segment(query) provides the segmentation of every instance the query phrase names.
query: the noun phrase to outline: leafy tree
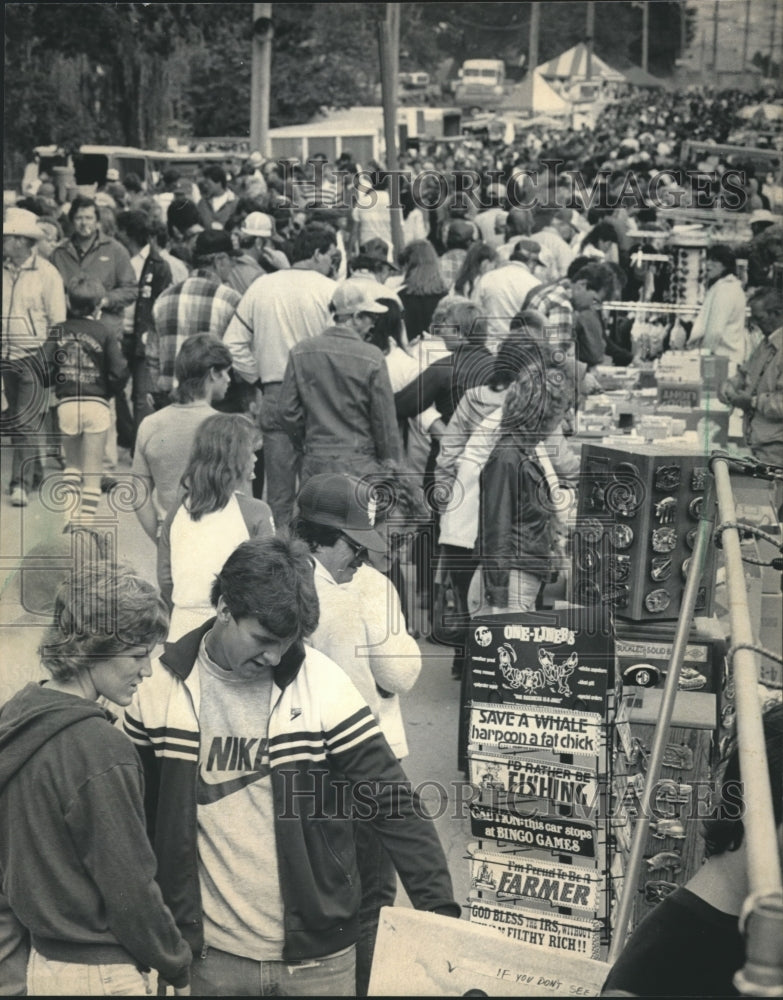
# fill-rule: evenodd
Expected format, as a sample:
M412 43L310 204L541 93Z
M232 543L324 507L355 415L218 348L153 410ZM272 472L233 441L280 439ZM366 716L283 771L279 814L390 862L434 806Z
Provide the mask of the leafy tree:
M113 142L152 148L162 145L168 134L247 135L249 131L252 5L247 3L16 3L5 4L5 125L4 168L11 159L28 156L33 145L51 143ZM306 121L322 108L377 102L378 75L377 22L386 5L379 3L275 3L273 9L274 34L270 117L272 126ZM466 57L503 57L511 74L528 48L530 3L402 3L400 61L402 69L425 69L442 83ZM596 3L595 53L621 68L622 52L640 62L641 12L631 1ZM542 4L539 52L542 62L584 39L586 3L573 0ZM650 68L665 74L679 51L681 5L675 0L650 2Z

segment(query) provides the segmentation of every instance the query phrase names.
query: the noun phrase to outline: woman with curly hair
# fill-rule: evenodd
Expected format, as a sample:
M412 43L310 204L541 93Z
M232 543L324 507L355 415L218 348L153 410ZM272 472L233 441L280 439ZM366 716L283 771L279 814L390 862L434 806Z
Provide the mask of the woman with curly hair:
M250 538L274 534L274 523L271 511L266 502L244 495L242 489L253 479L258 433L253 423L242 414L217 414L202 422L180 484L184 494L164 522L158 545L158 582L164 599L171 609L170 642L207 621L214 613L210 600L210 588L215 574L238 545Z
M545 470L536 454L536 445L557 427L568 406L573 403L574 385L564 368L551 367L542 373L535 365L523 369L507 391L503 404L499 438L480 475L480 500L478 553L482 566L484 604L492 614L507 610L518 612L533 610L541 587L554 567L553 552L558 530L557 511Z
M448 290L441 273L438 257L431 243L423 239L414 241L406 246L400 255L400 262L404 270L404 283L399 292L405 314L408 339L412 341L428 329L435 309L439 301L446 295Z
M153 969L180 994L189 993L190 946L184 941L155 881L156 863L144 822L144 778L137 752L99 700L126 707L145 678L151 675L150 652L165 636L169 616L157 590L126 564L111 564L89 547L84 562L61 584L55 596L53 622L38 652L51 679L28 684L0 709L0 868L3 873L3 891L0 895L0 978L3 993L37 995L146 995L156 992L147 970Z

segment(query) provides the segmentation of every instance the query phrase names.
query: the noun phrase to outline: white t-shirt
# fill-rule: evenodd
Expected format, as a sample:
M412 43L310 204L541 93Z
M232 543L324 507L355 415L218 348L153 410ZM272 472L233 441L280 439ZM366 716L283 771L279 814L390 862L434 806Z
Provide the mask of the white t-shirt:
M210 601L210 590L215 576L236 547L250 537L236 495L232 494L226 506L221 510L204 515L194 522L183 503L174 516L170 529L171 572L173 584L172 595L173 605L168 640L172 642L201 625L215 614Z

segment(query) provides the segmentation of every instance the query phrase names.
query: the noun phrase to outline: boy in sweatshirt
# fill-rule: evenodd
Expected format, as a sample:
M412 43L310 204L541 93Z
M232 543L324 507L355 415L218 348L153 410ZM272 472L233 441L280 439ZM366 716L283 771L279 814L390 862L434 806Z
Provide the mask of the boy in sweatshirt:
M51 380L58 402L58 414L66 465L62 478L73 493L70 524L88 524L94 519L101 493L102 458L107 433L111 425L110 398L122 389L128 377L128 369L117 338L100 320L104 287L95 279L79 275L68 286L69 319L52 330L48 347Z

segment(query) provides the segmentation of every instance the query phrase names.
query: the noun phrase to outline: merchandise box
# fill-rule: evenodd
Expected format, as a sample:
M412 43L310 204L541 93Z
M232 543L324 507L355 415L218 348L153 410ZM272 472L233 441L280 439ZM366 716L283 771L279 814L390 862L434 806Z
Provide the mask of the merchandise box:
M674 641L676 624L669 622L634 624L617 620L615 624L615 645L619 698L617 720L631 718L638 722L655 722L659 717L664 685ZM688 636L674 708L673 724L693 726L697 728L715 728L720 717L722 696L726 679L726 641L721 625L716 618L695 618Z

